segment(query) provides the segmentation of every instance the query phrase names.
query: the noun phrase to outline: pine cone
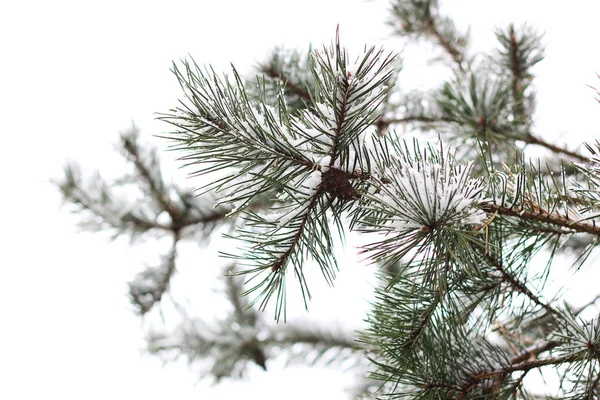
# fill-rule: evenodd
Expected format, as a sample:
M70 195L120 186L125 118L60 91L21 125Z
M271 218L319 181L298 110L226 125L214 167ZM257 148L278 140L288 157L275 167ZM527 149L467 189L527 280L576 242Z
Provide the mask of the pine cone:
M338 169L332 168L322 174L322 186L324 190L334 198L347 201L360 199L360 196L356 190L350 183L348 178L349 174Z

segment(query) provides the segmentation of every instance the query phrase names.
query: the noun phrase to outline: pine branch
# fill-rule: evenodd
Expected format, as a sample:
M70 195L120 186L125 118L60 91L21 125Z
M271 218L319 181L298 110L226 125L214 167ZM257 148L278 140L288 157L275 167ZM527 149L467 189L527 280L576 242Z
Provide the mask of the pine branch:
M559 227L566 228L573 232L578 232L591 234L596 236L600 236L600 227L596 227L595 220L591 222L574 220L555 212L553 213L548 213L548 211L541 209L533 211L522 209L517 209L510 207L487 203L481 207L485 212L493 213L498 212L499 214L519 218L519 219L546 223L554 225Z
M548 358L537 360L525 361L514 364L512 364L490 371L483 372L473 377L479 381L495 377L504 377L513 372L520 371L528 372L533 369L537 369L546 366L563 364L578 361L578 355L567 355L565 356Z
M250 305L260 300L260 309L264 309L271 298L276 294L276 319L285 314L285 273L290 264L301 286L305 304L310 297L302 269L306 255L316 260L328 282L332 282L336 265L333 255L330 227L326 214L331 213L341 235L341 213L350 210L360 195L355 188L370 176L368 154L363 145L361 137L377 118L374 114L388 90L387 84L392 74L390 67L393 56L383 57L382 50L368 49L353 64L337 38L333 46L310 55L310 65L316 93L310 95L312 109L293 114L287 105L284 96L278 96L275 106L266 103L268 97L259 84L259 95L250 98L237 72L233 70L234 82L186 62L182 71L175 64L173 71L184 90L187 103L160 118L178 128L173 137L189 154L182 158L192 164L207 164L195 174L224 171L228 174L205 186L220 194L220 204L233 204L236 212L243 212L246 226L237 232L237 239L246 244L241 255L229 253L223 255L242 261L249 269L243 272L263 276L245 295L261 289L259 295ZM275 200L272 209L277 215L269 214L269 210L254 213L252 205L264 199ZM326 240L314 240L323 236Z
M300 242L301 237L306 234L306 226L312 213L316 210L317 202L323 190L322 188L318 188L315 194L311 199L302 217L299 225L288 248L279 258L272 266L271 269L273 272L277 272L287 263L288 259L293 253L296 249Z
M284 71L277 70L272 66L262 66L261 70L267 74L270 78L279 80L283 86L308 104L311 104L311 96L307 89L297 84L285 75Z
M325 352L336 348L346 350L351 354L358 355L363 353L366 349L361 344L345 335L338 332L338 334L318 329L307 329L306 327L294 326L290 326L281 330L275 330L272 335L265 339L263 344L269 346L274 346L286 350L296 343L306 345L310 348L320 348Z
M589 302L574 310L573 309L573 314L576 316L582 313L584 310L593 305L599 300L600 300L600 294L593 299L589 301Z
M525 112L524 101L524 74L523 61L519 53L520 47L515 35L514 26L511 24L509 28L509 37L510 43L509 48L509 53L512 76L512 88L514 103L515 117L522 119L526 116Z
M401 118L391 118L387 119L381 118L379 123L383 125L388 126L392 124L415 123L424 123L428 124L435 123L459 123L460 120L449 117L440 116L440 117L420 115L421 116L409 116Z
M113 194L108 183L98 174L97 174L85 184L81 176L81 171L78 165L71 163L65 167L63 180L54 182L58 187L62 193L64 200L78 207L77 212L88 212L92 217L86 221L80 223L81 226L88 229L100 230L109 227L121 232L127 229L133 234L144 232L151 228L150 223L138 218L132 221L124 220L119 215L118 210L123 207L116 203Z
M464 64L464 56L462 52L455 44L453 40L441 31L436 21L430 12L425 16L427 16L426 23L428 24L431 35L435 38L438 43L450 56L457 66L461 72L465 73Z
M396 28L396 32L401 35L414 35L418 36L423 35L429 37L445 51L454 62L455 66L462 72L465 72L464 66L466 57L464 53L468 39L467 35L460 35L457 31L452 21L448 18L441 16L439 12L439 5L437 0L395 0L392 5L391 13L395 20L390 20L389 23Z
M117 230L117 235L129 231L132 237L150 231L161 231L172 236L173 240L170 252L162 257L158 266L148 267L137 275L129 284L129 295L139 314L143 316L159 303L168 289L176 268L177 243L185 235L184 228L198 228L206 239L216 225L221 224L232 209L227 207L214 208L209 199L203 199L199 203L189 192L183 192L175 187L167 187L163 181L158 158L154 149L142 147L139 143L139 131L134 125L131 129L121 134L121 142L119 148L128 161L132 164L135 171L135 176L126 176L111 183L105 182L99 175L85 183L80 175L79 168L71 165L65 169L65 181L58 183L66 200L80 207L79 212L87 212L93 216L86 226L104 230L108 226ZM127 200L131 197L131 193L117 195L113 188L132 183L140 187L144 197L134 205ZM164 211L171 217L169 222L160 222L159 215ZM169 190L175 191L179 197L177 201L170 196Z
M489 265L499 272L501 275L503 282L507 282L510 286L518 292L528 297L532 302L546 310L550 315L559 315L558 311L548 304L544 302L529 289L526 284L522 282L518 279L503 266L501 261L495 260L490 254L485 254L484 256Z
M242 291L243 282L237 277L233 275L237 268L236 264L229 264L225 270L224 276L225 282L225 293L229 302L233 308L233 319L239 323L253 327L255 327L258 321L258 315L252 310L248 310L248 303L242 295L243 289Z
M560 345L560 342L548 341L542 341L541 343L532 345L520 354L510 359L510 365L515 365L535 358L539 355L543 353L551 350L555 348Z
M239 274L256 274L248 280L248 284L254 279L260 279L258 275L264 275L263 279L241 294L247 295L260 289L260 294L249 304L249 308L260 301L259 309L264 310L272 297L276 295L275 319L279 320L281 316L286 320L285 295L285 277L290 266L299 281L306 307L311 296L302 270L305 260L305 253L310 254L313 259L317 261L327 282L332 284L337 267L336 260L332 254L332 244L329 239L315 241L315 238L327 238L331 236L326 217L326 210L331 206L331 201L325 202L323 195L323 188L319 185L311 196L300 200L296 203L287 206L290 210L283 218L287 220L284 226L277 221L269 222L255 214L246 216L248 229L238 231L237 239L249 243L241 255L227 254L223 255L238 260L242 266L247 266L251 268Z
M447 254L451 260L456 260L459 265L475 267L471 256L472 252L470 241L474 240L473 236L465 232L464 226L483 222L485 215L474 207L482 198L484 189L482 181L470 178L472 164L460 164L456 162L453 152L444 152L443 148L435 151L431 146L422 151L415 140L412 151L406 142L395 142L390 140L384 143L390 146L395 154L387 155L385 151L373 151L373 158L377 161L380 177L374 194L366 196L369 202L364 205L357 217L362 230L368 232L386 232L390 234L386 239L366 245L364 250L372 253L372 260L393 263L417 249L413 258L418 265L421 261L425 263L425 271L432 272L446 263L442 260Z
M167 357L173 356L173 350L188 358L189 362L205 366L209 372L217 381L228 376L243 375L250 363L256 364L267 371L269 360L282 357L289 363L300 357L304 363L314 365L323 359L328 364L334 363L341 366L348 359L355 359L357 364L364 348L344 335L317 329L309 329L305 326L288 325L283 328L272 327L261 322L258 317L249 319L244 314L237 314L235 310L217 325L201 320L184 320L171 335L154 331L148 337L148 348L151 353ZM210 362L207 366L206 361Z
M151 332L147 339L149 352L167 359L174 357L185 356L190 363L200 361L204 368L201 375L205 377L208 372L217 382L226 377L243 376L249 364L253 363L266 370L267 358L255 337L255 332L250 330L234 331L228 325L226 330L222 329L214 329L208 324L203 321L190 321L181 325L173 332L168 334L157 332Z
M441 290L438 290L435 297L431 300L434 300L429 304L425 310L419 317L418 323L414 324L410 332L405 336L404 343L401 348L404 350L410 349L417 341L419 337L423 331L428 325L435 311L437 306L441 303L443 296Z
M314 108L315 104L312 102L311 93L315 93L315 82L310 69L310 57L311 49L307 52L303 52L281 48L275 48L264 62L259 63L257 70L265 76L259 78L257 98L263 97L268 101L274 101L281 93L285 96L290 112L297 113L308 108ZM248 88L252 90L254 84Z
M537 34L534 30L525 25L517 31L512 23L506 31L500 30L496 30L496 36L501 47L498 57L498 64L506 70L510 72L511 78L511 87L513 102L512 110L514 117L514 121L515 125L522 125L529 127L531 123L532 106L534 103L534 95L532 91L528 90L533 77L531 70L534 66L542 60L544 56L544 50L541 44L541 35Z
M235 205L238 211L250 206L272 190L279 190L300 174L313 170L315 161L299 148L289 143L299 139L288 136L290 126L287 108L281 97L276 110L266 104L252 104L237 72L233 70L235 83L219 79L214 72L203 71L196 65L183 61L184 72L174 65L173 70L184 90L191 107L185 105L175 110L170 114L164 114L159 118L180 129L169 138L181 142L181 148L192 154L180 158L193 164L208 164L207 167L197 170L195 174L200 175L221 170L232 165L238 166L229 175L205 186L206 190L216 189L217 193L226 191L224 185L228 183L227 192L237 194L226 199ZM248 190L250 182L257 183L261 181L262 189L251 194ZM278 178L265 180L266 172L280 171ZM235 105L241 98L241 106Z
M219 207L206 214L204 210L203 215L195 216L180 217L180 219L165 224L154 220L146 220L138 218L135 214L129 212L123 215L122 221L126 222L130 222L134 224L145 231L146 230L155 229L170 232L181 231L186 228L199 226L203 229L207 227L216 225L221 222L224 222L227 217L231 214L231 208L225 207Z
M573 398L596 397L600 378L600 320L579 318L600 296L578 309L560 308L556 298L545 300L526 277L537 253L547 248L550 260L543 272L533 275L537 282L546 283L553 257L568 246L585 247L574 264L582 263L600 242L600 228L595 225L600 203L600 144L587 145L591 158L544 140L531 131L535 102L532 68L544 57L539 35L529 28L497 30L500 48L494 68L477 58L467 59L467 35L460 34L452 21L440 14L439 0L393 0L392 9L398 34L430 39L450 58L456 77L444 85L436 96L403 94L391 111L392 57L372 48L353 61L337 38L332 46L306 54L275 52L249 87L234 68L229 78L187 61L172 67L184 94L179 106L160 118L175 128L168 136L176 149L187 151L180 160L192 167L204 190L216 193L215 201L199 199L164 182L156 153L139 145L137 128L121 136L121 147L139 179L127 177L113 185L99 176L85 183L75 167L68 167L60 187L66 200L91 216L87 226L139 235L152 230L172 234L172 247L159 266L145 269L130 285L130 298L142 316L162 300L176 271L177 245L188 229L198 228L207 238L228 215L236 215L239 226L230 235L240 247L224 255L237 259L223 289L232 310L216 327L203 321L186 321L171 335L150 336L149 350L164 355L176 351L206 366L215 379L240 374L252 363L266 370L271 357L293 353L292 344L305 360L347 360L368 349L376 369L372 377L383 381L390 397L434 399L497 398L525 397L525 376L532 370L553 367L561 374L560 393ZM285 317L286 273L296 275L305 303L311 297L303 271L314 262L331 285L338 267L333 251L334 233L343 238L347 216L352 230L379 234L362 249L388 270L387 287L377 290L368 332L358 344L347 337L302 327L279 329L266 325L250 307L257 303L261 311L275 298L275 318ZM389 125L406 123L425 131L434 126L458 144L461 154L430 146L422 152L416 140L411 147L386 134ZM544 169L526 166L518 152L515 161L519 173L500 172L498 166L513 163L513 154L523 144L549 149L553 158ZM145 200L131 203L130 196L117 196L117 184L137 184ZM555 162L566 157L582 163L569 170ZM239 274L252 274L243 291ZM253 301L239 296L255 292L259 294ZM161 222L160 213L169 215L170 222ZM574 178L571 189L566 178Z
M527 144L534 144L542 147L551 151L556 154L561 155L565 155L574 159L581 162L588 162L589 159L578 153L556 145L548 142L528 132L525 136L520 139Z
M488 121L494 121L498 119L483 116L474 112L472 115L479 115L482 119L472 119L453 116L452 114L442 115L411 115L399 118L380 118L377 122L378 128L383 131L390 125L394 124L417 123L423 123L427 129L431 125L444 127L453 124L458 124L463 127L477 127L479 133L483 133L489 129L496 129L495 125L488 125ZM582 162L589 162L588 158L578 153L544 140L530 132L527 132L523 135L506 130L500 134L510 140L536 145L544 148L558 155L565 155L575 160Z
M155 154L152 150L149 157L143 156L138 142L139 130L134 126L129 131L125 132L120 135L121 145L125 152L127 157L134 165L138 173L148 186L152 198L157 201L161 208L167 212L173 222L180 220L181 216L180 210L176 206L169 197L165 190L165 185L162 179ZM154 165L146 165L148 161Z
M208 236L213 228L224 220L231 211L231 207L221 206L215 208L209 197L198 200L190 193L173 186L167 187L162 179L159 162L155 149L142 147L139 143L139 130L134 126L121 134L120 151L133 166L136 173L135 176L126 176L111 182L105 181L98 172L94 177L83 180L79 165L71 164L66 166L63 180L54 182L62 191L65 201L78 206L78 213L88 213L91 217L80 224L85 228L97 230L112 228L117 231L115 236L128 231L133 237L152 230L157 230L172 234L187 228L198 227ZM137 185L142 188L143 201L134 204L129 201L131 193L126 195L116 191L117 187L125 185ZM163 211L167 212L170 218L169 222L161 222L158 217ZM179 197L174 199L168 192L173 190Z
M146 315L154 306L160 302L163 296L168 290L172 278L176 270L176 266L177 246L180 239L179 231L174 231L172 247L168 256L163 257L162 264L157 267L147 269L139 273L133 281L128 283L130 300L137 309L138 314L142 316Z
M423 123L428 127L430 124L439 125L451 123L465 125L465 121L451 116L432 116L421 115L417 116L409 116L401 118L380 118L377 123L381 130L385 130L388 126L393 124L416 123ZM587 162L588 158L578 153L548 142L529 132L524 136L520 136L516 134L504 133L504 136L512 140L524 142L526 144L532 144L537 145L551 151L556 154L561 154L582 162ZM481 124L477 121L475 122L481 126L486 121L482 119Z

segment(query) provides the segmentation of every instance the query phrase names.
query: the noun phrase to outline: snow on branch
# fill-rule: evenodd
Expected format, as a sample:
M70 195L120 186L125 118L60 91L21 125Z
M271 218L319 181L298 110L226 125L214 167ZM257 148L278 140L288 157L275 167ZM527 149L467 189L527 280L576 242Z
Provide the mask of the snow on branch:
M380 202L390 209L396 217L389 225L391 229L400 231L408 229L419 229L424 232L445 227L462 227L466 225L476 225L484 221L485 214L475 206L483 200L485 185L480 179L471 179L472 162L465 164L457 163L450 152L435 154L428 161L426 152L421 159L419 154L416 159L411 159L410 154L403 166L399 161L392 169L390 177L391 183L382 186L382 191L378 197Z
M392 156L387 167L380 164L380 169L385 171L385 175L379 178L378 190L369 196L370 204L366 204L359 218L364 230L386 234L386 238L366 246L367 251L375 252L374 259L395 262L419 246L431 244L439 234L452 234L461 230L471 231L474 227L483 223L487 215L477 207L485 201L486 185L483 180L471 177L472 163L460 163L456 161L452 151L436 150L430 147L421 151L416 140L411 150L406 142L394 146L397 154Z

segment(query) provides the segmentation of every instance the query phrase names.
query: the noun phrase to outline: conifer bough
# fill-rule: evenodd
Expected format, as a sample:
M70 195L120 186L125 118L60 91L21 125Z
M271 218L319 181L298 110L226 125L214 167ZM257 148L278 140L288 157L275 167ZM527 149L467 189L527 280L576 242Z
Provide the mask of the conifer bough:
M500 71L492 79L481 72L482 65L468 59L438 28L429 12L424 26L417 29L423 34L431 34L456 64L456 78L445 85L437 98L438 110L415 117L414 122L436 122L442 132L452 130L449 142L459 139L478 151L462 163L454 150L445 150L440 136L438 147L402 141L395 132L380 132L397 121L387 115L394 57L372 47L353 60L339 42L308 55L312 85L292 93L305 93L304 106L293 110L287 106L286 80L277 80L274 96L269 96L264 78L257 78L257 90L252 96L235 70L231 80L187 61L173 68L185 94L182 106L161 117L178 129L171 134L188 163L202 166L196 174L222 173L204 187L218 194L218 204L230 204L243 221L231 237L239 241L239 253L224 254L246 268L241 274L251 274L246 292L262 310L275 297L275 316L285 318L285 283L287 272L293 272L301 287L305 302L311 297L303 271L309 260L315 261L330 284L338 267L332 247L334 229L342 237L347 230L363 232L373 239L362 250L372 261L395 270L378 293L378 298L369 317L370 328L362 338L377 369L372 375L385 382L380 392L396 398L526 398L525 377L533 369L567 364L573 367L563 374L574 383L556 388L566 394L597 390L599 330L589 328L569 307L539 294L545 279L533 279L528 270L535 254L544 247L554 252L578 234L594 235L590 243L597 244L594 206L576 207L560 199L586 196L596 202L596 173L577 167L595 188L574 190L568 183L577 176L559 169L560 178L517 157L512 168L498 162L501 152L513 151L517 142L540 144L560 156L576 154L533 139L530 112L535 96L527 90L532 78L530 68L542 59L542 50L525 48L539 45L539 37L531 29L498 31L497 37L506 50L498 52ZM566 333L578 328L581 351L573 353L574 336ZM547 326L542 334L534 321L542 319ZM414 34L418 27L407 23L402 26ZM425 2L419 6L435 7L436 2ZM549 275L550 263L540 277Z
M378 109L389 88L394 57L373 48L353 60L337 39L334 45L311 53L309 63L315 90L310 96L310 107L293 114L288 108L283 84L278 86L274 102L268 102L264 83L258 78L258 95L253 99L234 68L232 80L218 77L215 72L186 61L173 69L185 93L184 105L161 117L178 128L172 135L178 142L178 148L188 153L184 158L189 163L204 165L196 174L224 172L204 187L216 192L220 203L233 205L235 213L241 213L245 222L236 235L242 244L240 254L226 254L249 268L246 272L254 275L250 280L259 280L247 293L259 290L260 308L264 309L272 296L276 294L276 319L285 314L285 276L290 269L296 275L306 300L311 296L302 271L307 256L316 261L328 281L332 282L337 266L332 247L332 228L343 234L342 218L356 213L360 193L372 185L372 175L375 171L368 144L373 144L370 130L378 116ZM271 206L257 210L252 206L267 200Z
M232 312L222 326L212 329L185 324L170 336L155 334L149 337L149 349L160 355L176 349L193 360L210 361L209 373L217 379L241 373L249 361L267 370L270 357L297 342L321 357L331 349L368 356L371 375L358 397L428 399L600 399L600 324L595 304L600 295L591 292L589 302L571 306L568 293L547 292L547 282L562 278L568 264L583 274L600 242L597 220L600 207L600 142L585 144L591 157L544 140L536 131L533 116L536 100L533 67L544 58L541 36L528 26L496 29L497 49L487 55L468 53L469 34L460 32L434 0L394 0L389 22L397 35L436 44L454 77L429 92L411 93L396 85L398 58L372 47L352 58L340 43L339 34L332 45L305 54L278 49L253 82L245 82L234 68L228 77L186 59L172 66L184 94L179 106L160 117L175 128L167 136L199 181L206 181L198 198L163 183L155 153L142 151L136 131L122 135L122 150L135 169L145 201L133 204L113 193L114 186L134 182L129 176L112 187L98 176L86 184L75 166L69 166L60 187L65 198L92 217L84 222L87 229L112 229L133 236L159 231L172 236L172 247L159 266L146 268L130 285L130 295L140 314L147 314L160 302L176 271L177 244L194 231L206 239L213 229L229 221L237 250L222 254L234 260L224 281ZM310 296L305 270L318 267L331 285L338 270L333 241L351 232L365 236L366 243L360 250L368 260L381 266L379 287L359 341L287 325L268 326L256 311L274 304L275 319L286 319L286 283L290 274L298 281L306 307ZM435 129L437 139L405 141L395 131L400 125L425 134ZM544 160L528 160L526 151L534 145L547 151ZM529 378L541 372L546 379L544 387ZM244 288L237 275L247 277Z

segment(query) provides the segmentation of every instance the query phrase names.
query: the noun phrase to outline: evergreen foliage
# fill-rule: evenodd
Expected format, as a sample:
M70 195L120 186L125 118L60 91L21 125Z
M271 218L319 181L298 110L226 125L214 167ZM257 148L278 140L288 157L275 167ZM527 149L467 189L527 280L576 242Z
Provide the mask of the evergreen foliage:
M226 318L217 323L188 318L173 332L150 332L148 347L154 354L181 354L202 365L216 379L242 375L250 363L267 370L269 358L279 356L316 363L322 360L371 370L355 397L435 399L600 398L600 325L594 299L580 308L566 303L564 293L547 293L547 283L562 273L582 273L599 243L600 142L584 144L590 156L551 143L536 134L533 116L535 109L534 67L543 60L542 36L530 26L497 28L497 48L486 54L470 54L468 30L461 33L434 0L393 0L388 21L396 34L414 41L430 41L440 47L442 57L435 60L450 68L450 78L435 90L423 94L405 93L395 82L399 69L397 56L368 46L358 57L345 51L338 34L332 45L303 52L277 49L258 68L259 76L248 81L233 68L230 75L222 75L189 59L172 64L183 94L178 107L159 115L173 130L164 135L201 187L195 194L164 182L156 152L141 145L136 127L121 136L121 150L135 172L112 184L97 176L85 181L76 165L69 165L59 186L66 200L86 216L81 226L136 238L153 231L172 238L172 247L157 266L144 270L130 284L130 298L141 316L147 314L161 302L176 270L177 246L182 239L207 240L218 231L234 244L223 256L231 260L223 277L223 292L230 307ZM366 330L353 338L346 333L286 324L286 285L295 279L307 308L311 297L305 268L319 268L327 284L333 284L339 266L333 245L349 234L360 234L366 241L360 252L371 262L382 266ZM406 140L394 129L403 125L431 140ZM127 184L140 192L139 201L114 189ZM534 146L545 150L545 159L529 159L528 149ZM527 378L539 371L547 377L545 388ZM273 314L278 324L264 319Z

